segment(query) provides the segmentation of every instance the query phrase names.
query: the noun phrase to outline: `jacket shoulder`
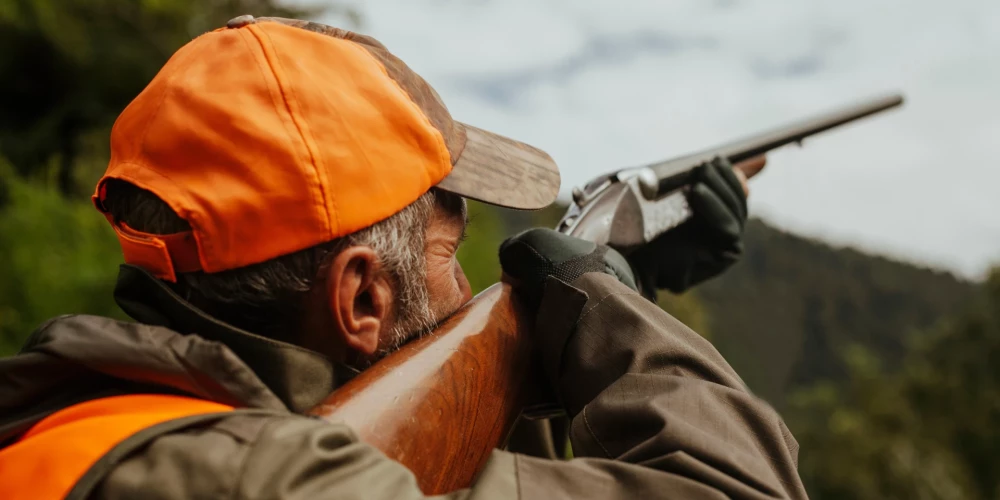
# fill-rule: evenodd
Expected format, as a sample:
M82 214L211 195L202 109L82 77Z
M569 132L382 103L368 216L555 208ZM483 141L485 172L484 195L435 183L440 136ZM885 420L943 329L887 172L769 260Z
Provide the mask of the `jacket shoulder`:
M294 414L271 416L235 414L210 425L189 429L160 436L111 469L90 498L110 499L153 498L167 500L199 498L262 498L292 500L310 500L364 496L368 498L423 498L413 474L400 464L389 459L377 449L359 440L357 434L347 425ZM493 475L513 481L511 465L502 469L510 473ZM464 498L464 493L456 492L457 498Z
M212 497L231 497L239 489L246 463L265 435L281 428L311 426L315 420L307 416L269 411L237 410L228 415L208 422L166 432L139 443L122 442L119 447L135 447L116 462L102 465L99 461L93 472L100 476L96 487L88 498L113 499L139 498L180 499Z

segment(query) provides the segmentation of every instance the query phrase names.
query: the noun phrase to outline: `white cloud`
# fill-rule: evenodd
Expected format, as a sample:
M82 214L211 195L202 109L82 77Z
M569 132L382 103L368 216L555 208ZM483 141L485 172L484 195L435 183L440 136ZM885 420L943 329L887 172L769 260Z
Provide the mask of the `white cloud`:
M564 190L606 170L663 159L795 119L886 90L902 89L910 100L903 110L816 138L803 149L774 153L770 168L754 185L752 209L784 228L977 276L1000 255L1000 90L1000 2L993 0L842 0L838 2L719 0L561 0L372 0L360 5L366 32L378 38L436 86L457 118L533 143L553 154L564 172Z

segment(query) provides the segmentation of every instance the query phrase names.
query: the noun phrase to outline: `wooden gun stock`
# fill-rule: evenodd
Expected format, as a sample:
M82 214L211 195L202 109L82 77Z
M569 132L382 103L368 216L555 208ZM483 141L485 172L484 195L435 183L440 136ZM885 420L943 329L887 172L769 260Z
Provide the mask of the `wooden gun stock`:
M470 486L494 448L502 445L530 396L529 373L531 369L530 323L513 298L509 285L498 283L481 293L431 333L406 345L399 351L377 363L336 391L311 413L332 421L345 422L357 431L362 439L412 470L424 494L439 494Z

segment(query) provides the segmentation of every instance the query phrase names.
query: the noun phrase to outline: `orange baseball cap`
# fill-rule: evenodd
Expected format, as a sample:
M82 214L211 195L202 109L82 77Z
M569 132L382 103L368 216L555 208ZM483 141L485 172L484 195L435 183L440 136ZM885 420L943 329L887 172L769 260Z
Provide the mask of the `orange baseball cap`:
M492 204L519 209L540 209L555 200L561 179L553 159L539 149L453 120L439 96L424 80L373 38L321 24L289 19L240 16L225 27L198 37L176 52L146 88L117 118L111 134L111 162L93 197L95 206L109 217L119 237L126 262L143 267L164 280L175 281L177 272L217 272L254 264L345 236L397 213L433 187ZM106 179L124 180L156 194L193 228L188 232L164 236L139 232L110 217L103 205Z

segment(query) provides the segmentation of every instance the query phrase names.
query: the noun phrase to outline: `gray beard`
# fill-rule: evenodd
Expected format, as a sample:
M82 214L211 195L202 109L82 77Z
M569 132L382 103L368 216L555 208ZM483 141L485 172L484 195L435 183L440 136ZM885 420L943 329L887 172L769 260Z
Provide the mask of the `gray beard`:
M389 331L388 338L373 355L358 362L358 369L363 370L396 351L410 341L421 337L432 330L437 325L437 320L430 306L429 297L425 282L421 280L406 281L400 280L403 284L399 288L399 293L395 315L396 320L393 326Z
M410 341L421 337L433 329L437 322L427 300L420 307L416 307L404 316L400 315L402 319L390 330L388 343L377 351L375 355L376 360L381 359L397 350Z

